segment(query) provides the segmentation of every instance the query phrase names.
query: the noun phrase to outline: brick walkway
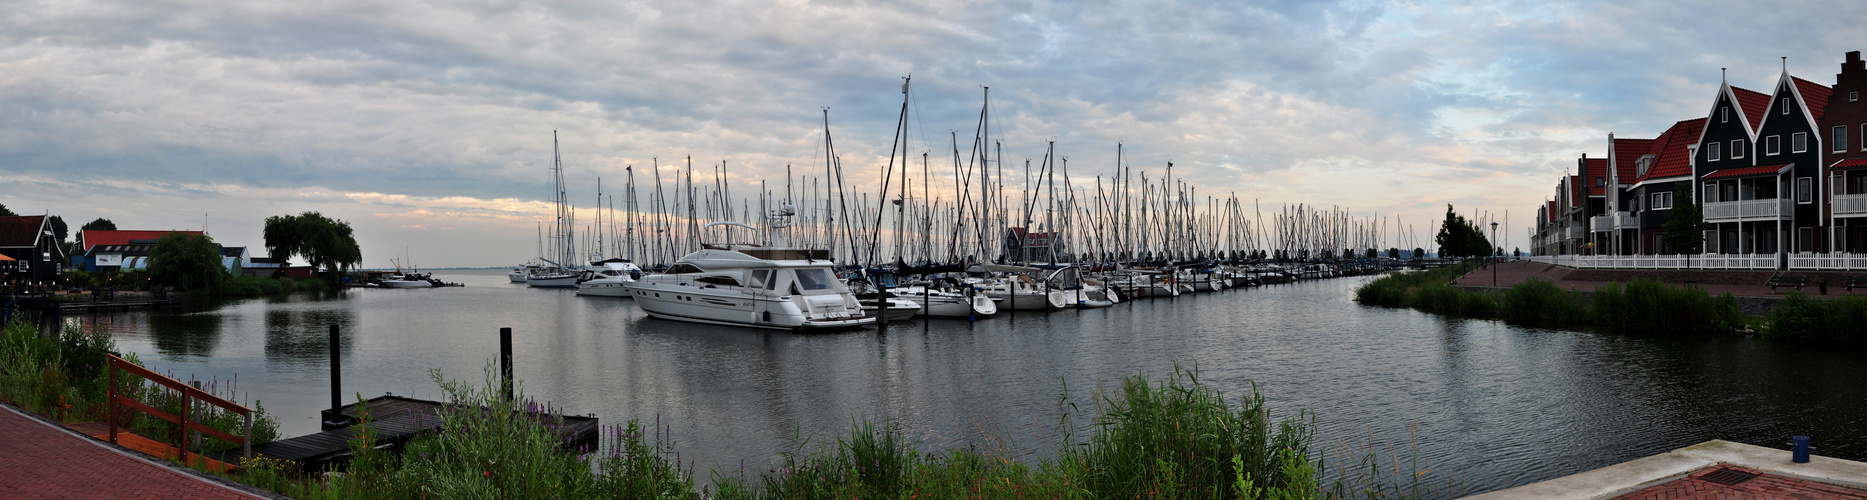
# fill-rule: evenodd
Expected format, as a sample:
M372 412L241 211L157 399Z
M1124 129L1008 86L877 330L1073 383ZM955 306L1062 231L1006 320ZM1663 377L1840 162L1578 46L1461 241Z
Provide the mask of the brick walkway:
M78 435L25 414L11 405L0 405L0 472L0 498L138 498L247 499L264 497L242 492L214 481L112 447L107 444Z
M1762 474L1754 470L1728 465L1700 469L1683 478L1618 497L1617 500L1680 499L1795 499L1852 500L1867 499L1867 491L1768 474ZM1706 476L1726 470L1731 470L1759 475L1753 478L1729 485L1707 480Z

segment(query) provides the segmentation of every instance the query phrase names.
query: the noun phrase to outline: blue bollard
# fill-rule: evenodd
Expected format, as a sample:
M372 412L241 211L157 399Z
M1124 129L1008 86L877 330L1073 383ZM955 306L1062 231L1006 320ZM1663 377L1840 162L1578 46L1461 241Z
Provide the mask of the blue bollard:
M1793 446L1792 451L1792 462L1797 463L1809 463L1810 459L1810 436L1792 436L1792 442Z

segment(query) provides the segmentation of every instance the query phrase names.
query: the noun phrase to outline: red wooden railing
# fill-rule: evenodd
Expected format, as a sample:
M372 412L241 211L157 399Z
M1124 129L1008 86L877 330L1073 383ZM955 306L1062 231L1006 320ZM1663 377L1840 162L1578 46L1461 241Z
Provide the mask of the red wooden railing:
M251 444L252 410L239 405L192 386L162 375L113 355L107 355L109 364L108 385L108 411L109 441L115 445L118 440L119 405L180 425L182 430L177 445L180 459L187 460L189 431L216 437L243 446L243 457L251 459ZM117 393L117 373L120 370L181 392L181 416L171 414ZM243 436L237 436L201 424L190 419L190 407L194 401L209 403L243 416Z

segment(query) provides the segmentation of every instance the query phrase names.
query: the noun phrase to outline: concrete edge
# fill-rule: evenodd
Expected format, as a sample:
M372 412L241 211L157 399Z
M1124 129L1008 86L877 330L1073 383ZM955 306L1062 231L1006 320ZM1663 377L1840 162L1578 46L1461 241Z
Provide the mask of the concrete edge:
M132 459L193 477L216 486L239 493L260 498L286 500L291 498L286 496L231 479L210 474L167 460L156 459L138 451L95 438L64 426L63 424L10 403L0 403L0 408L36 421L41 424Z
M1720 464L1737 465L1770 474L1847 487L1867 489L1867 463L1811 455L1810 463L1794 464L1789 451L1721 440L1713 440L1664 453L1544 481L1466 497L1475 500L1530 498L1589 500L1611 498L1679 479L1694 471Z

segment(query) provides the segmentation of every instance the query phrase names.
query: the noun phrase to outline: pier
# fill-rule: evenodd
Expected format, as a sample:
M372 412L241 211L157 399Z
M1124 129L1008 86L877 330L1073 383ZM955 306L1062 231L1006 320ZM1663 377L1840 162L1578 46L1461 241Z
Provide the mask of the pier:
M342 415L343 419L327 422L327 429L321 432L255 445L252 453L272 459L294 461L305 471L325 470L331 465L345 462L353 454L351 442L366 434L371 439L369 446L376 448L387 447L398 450L416 437L439 430L443 422L442 412L452 410L444 403L390 395L385 395L358 403L343 406L328 414ZM556 428L559 440L571 449L597 443L599 422L595 416L563 415L562 426ZM231 450L222 459L238 461L238 450ZM362 423L365 411L369 413L367 434Z

